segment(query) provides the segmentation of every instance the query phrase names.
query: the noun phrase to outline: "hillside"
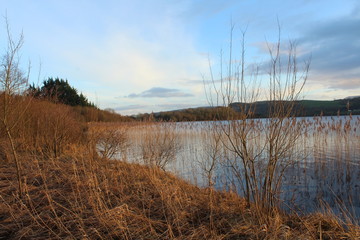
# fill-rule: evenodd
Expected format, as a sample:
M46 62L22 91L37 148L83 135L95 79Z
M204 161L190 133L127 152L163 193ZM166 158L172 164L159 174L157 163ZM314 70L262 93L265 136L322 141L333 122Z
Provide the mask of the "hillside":
M322 115L326 116L347 115L351 113L357 115L355 114L360 114L360 97L355 98L347 99L341 99L329 101L321 100L300 100L295 103L295 111L297 116L317 116ZM252 103L255 107L255 111L254 116L257 117L262 118L267 116L269 107L270 101L262 101L258 102ZM245 105L243 103L234 103L230 105L235 111L239 111L240 107ZM245 104L248 108L251 104Z
M219 120L223 120L227 119L227 111L230 110L225 107L200 107L198 108L192 108L177 110L161 112L154 113L148 114L140 114L134 117L135 119L143 121L149 121L147 120L154 121L152 120L161 121L171 121L175 122L190 121L200 121Z
M356 115L360 114L360 97L355 97L357 98L352 98L348 99L348 98L330 101L308 100L303 100L299 102L304 111L304 115L308 116L321 115L319 114L328 115L338 115L336 114L345 115L350 113L350 112L355 115Z
M329 101L323 100L301 100L296 102L295 106L296 116L319 116L321 115L326 116L347 115L350 114L356 115L360 114L360 97L353 97L351 98L347 98ZM192 108L170 111L159 112L150 114L141 114L134 117L138 120L174 121L176 122L187 121L200 121L223 120L227 119L227 111L230 111L225 107L200 107L198 108ZM240 112L240 108L243 107L255 106L255 111L252 115L256 118L264 118L268 116L268 112L270 101L259 101L254 103L239 103L237 102L230 104L231 110L233 115L236 116L236 112Z

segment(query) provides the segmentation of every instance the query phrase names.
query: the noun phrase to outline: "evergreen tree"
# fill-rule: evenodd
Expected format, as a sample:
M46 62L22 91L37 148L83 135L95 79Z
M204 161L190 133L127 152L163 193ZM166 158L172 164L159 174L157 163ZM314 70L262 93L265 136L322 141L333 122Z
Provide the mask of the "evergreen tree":
M78 93L77 89L71 87L67 80L56 78L49 78L44 81L41 88L37 87L37 89L34 84L29 86L29 93L36 98L40 98L48 100L56 103L60 103L72 106L84 106L95 107L94 103L89 102L87 98L81 93Z

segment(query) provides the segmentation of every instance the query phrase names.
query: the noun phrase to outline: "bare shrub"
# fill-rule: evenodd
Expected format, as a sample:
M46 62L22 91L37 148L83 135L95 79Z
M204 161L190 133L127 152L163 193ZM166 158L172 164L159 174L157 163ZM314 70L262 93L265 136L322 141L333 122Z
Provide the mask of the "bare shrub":
M120 153L123 160L126 160L126 151L128 144L127 127L123 125L115 125L111 126L100 127L92 126L91 129L91 133L89 137L95 146L96 150L102 158L106 158L110 159L115 157L118 158Z
M171 162L175 159L176 155L180 148L180 143L177 137L176 128L176 123L154 123L146 127L146 132L142 140L141 147L141 152L142 158L145 164L151 166L155 166L165 170L167 164Z

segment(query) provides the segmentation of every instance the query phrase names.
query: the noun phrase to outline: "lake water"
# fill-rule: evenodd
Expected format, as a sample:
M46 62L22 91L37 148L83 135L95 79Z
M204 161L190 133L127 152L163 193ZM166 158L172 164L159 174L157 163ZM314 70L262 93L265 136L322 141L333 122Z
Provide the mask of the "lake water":
M308 213L328 206L336 215L345 214L359 221L360 211L360 116L342 116L334 117L298 118L296 122L301 122L301 133L296 140L296 144L292 153L291 163L287 167L282 178L279 196L282 202L281 206L287 210L295 210L299 213ZM214 138L214 130L218 124L230 124L225 122L186 122L182 123L175 123L147 124L129 128L128 133L131 147L119 158L142 163L150 163L143 160L144 156L159 156L167 163L164 168L200 187L206 187L211 184L218 189L237 192L242 196L243 188L243 182L229 161L239 161L228 149L218 144L218 150L215 155L216 142ZM254 120L254 129L260 124L258 136L253 132L254 152L259 151L263 140L254 140L261 137L266 128L266 119ZM211 177L206 173L215 159ZM236 170L241 174L241 163ZM165 152L161 157L156 151ZM149 148L145 153L143 148ZM173 147L171 151L165 151Z

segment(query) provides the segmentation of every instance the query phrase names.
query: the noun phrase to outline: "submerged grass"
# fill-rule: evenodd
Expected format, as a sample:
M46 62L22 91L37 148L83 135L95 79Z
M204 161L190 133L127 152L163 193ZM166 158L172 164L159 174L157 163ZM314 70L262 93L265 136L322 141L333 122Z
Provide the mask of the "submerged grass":
M2 162L0 166L0 239L360 239L360 231L358 226L342 222L331 214L314 214L306 216L287 215L275 209L269 214L263 214L255 211L251 205L234 193L216 191L211 188L199 188L157 168L148 167L136 164L100 158L85 146L72 145L59 157L22 155L24 173L23 178L24 188L23 199L16 192L17 181L14 167L9 163Z

